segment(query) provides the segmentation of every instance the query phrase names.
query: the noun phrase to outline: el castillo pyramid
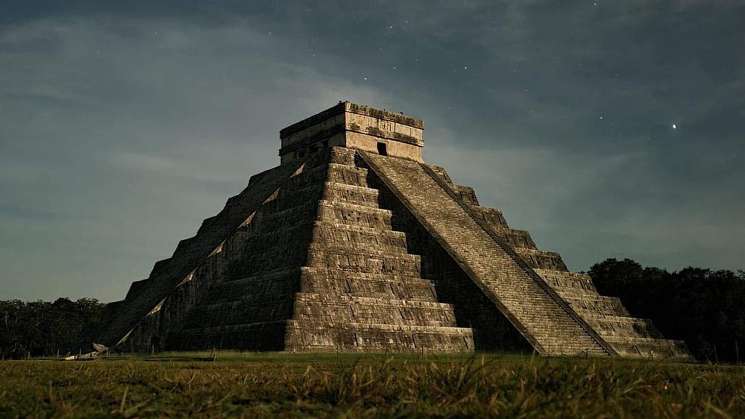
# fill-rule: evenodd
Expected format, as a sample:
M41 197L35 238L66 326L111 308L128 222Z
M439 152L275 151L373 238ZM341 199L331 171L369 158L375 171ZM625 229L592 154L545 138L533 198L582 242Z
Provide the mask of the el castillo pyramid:
M482 350L526 350L548 355L688 358L684 343L663 338L649 320L632 317L617 298L599 295L588 275L569 272L559 254L538 249L528 232L510 228L499 210L480 206L472 188L454 183L443 168L422 161L423 123L420 119L342 101L335 106L281 130L280 166L252 176L246 189L228 200L222 212L204 221L195 235L180 242L171 258L157 262L148 278L133 283L124 300L108 305L108 325L101 342L125 351L192 350L223 348L256 351L325 351L452 352Z

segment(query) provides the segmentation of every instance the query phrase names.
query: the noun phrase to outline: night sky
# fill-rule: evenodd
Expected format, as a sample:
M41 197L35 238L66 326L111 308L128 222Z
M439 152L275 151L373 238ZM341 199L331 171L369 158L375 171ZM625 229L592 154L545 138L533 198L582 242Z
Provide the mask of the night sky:
M446 167L456 182L475 187L483 205L501 208L512 228L528 229L541 249L559 251L572 270L585 270L603 259L630 257L643 264L678 269L688 266L734 269L745 267L745 2L727 1L414 1L272 2L223 1L0 1L0 299L46 299L90 296L106 301L123 299L130 282L147 277L155 261L169 257L179 240L193 235L203 219L215 214L246 185L251 175L278 164L279 129L345 100L407 113L425 121L425 160Z

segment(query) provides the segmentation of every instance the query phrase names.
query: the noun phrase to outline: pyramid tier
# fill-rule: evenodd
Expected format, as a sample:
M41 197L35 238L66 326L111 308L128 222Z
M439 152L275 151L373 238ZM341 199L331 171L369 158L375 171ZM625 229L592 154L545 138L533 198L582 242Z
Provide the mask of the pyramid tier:
M315 205L318 199L324 199L328 201L334 201L354 203L359 205L377 207L377 190L369 188L367 184L367 170L338 164L327 164L308 168L285 182L277 192L264 203L263 209L268 212L282 211L300 206Z
M256 304L267 301L292 297L299 289L300 268L283 268L278 270L265 272L255 275L236 279L232 278L212 286L200 304L209 304L233 302L242 300Z
M375 195L375 202L366 202L364 206L354 202L349 202L336 200L318 199L320 191L308 192L309 198L317 198L313 201L290 205L285 198L284 193L276 198L276 205L264 207L255 217L252 230L271 232L288 226L307 222L313 219L335 222L334 223L387 230L391 230L391 211L378 208L377 203L377 195Z
M318 211L317 218L320 220L328 220L337 223L345 224L362 227L391 230L391 211L383 209L344 202L321 200L318 204Z
M615 337L633 337L656 338L662 338L662 336L649 319L621 316L597 315L587 314L584 319L597 330L604 338Z
M684 342L679 340L651 338L637 337L618 337L610 336L605 339L623 356L633 358L660 358L686 360L690 360L691 356Z
M396 231L346 224L339 224L323 221L315 221L310 251L317 250L331 252L342 252L346 251L365 252L372 256L384 254L391 255L403 255L407 254L406 243L406 237L404 233Z
M300 293L295 296L295 312L293 318L297 320L313 321L330 324L343 325L351 323L364 324L376 324L430 326L442 327L456 325L452 305L436 302L399 300L395 299L312 293Z
M499 209L477 206L473 205L473 210L476 216L483 221L484 221L489 225L496 228L508 228L507 223L501 211L497 210Z
M400 300L437 302L436 294L431 282L418 277L409 275L350 272L332 269L318 269L304 266L301 270L301 281L300 288L302 292L340 294L351 296L398 299Z
M205 303L225 302L238 300L265 301L278 296L291 297L295 292L318 293L364 297L385 298L416 301L437 302L433 286L429 281L413 276L370 274L304 267L299 269L287 269L234 280L226 281L214 286L205 299Z
M536 246L532 238L528 232L524 230L519 230L509 228L502 230L501 234L505 241L511 246L515 248L520 248L537 250Z
M378 208L379 202L379 190L363 186L350 185L336 182L326 182L323 186L323 192L322 199L327 201L336 202L342 202L364 206Z
M291 351L306 352L330 352L334 351L357 352L466 352L474 350L472 333L470 328L379 324L349 324L342 327L329 327L325 325L320 325L315 322L291 321L288 325L287 349Z
M564 271L568 270L561 257L558 253L527 248L514 248L514 250L532 269L547 269Z
M387 325L389 324L347 324L342 327L323 325L313 322L290 320L186 330L171 339L170 344L173 348L206 349L219 348L241 348L245 350L284 350L296 352L333 352L337 351L354 352L461 352L474 350L472 335L470 328L448 327Z
M662 335L649 319L631 317L618 298L612 297L606 297L598 294L591 279L587 274L583 274L551 270L536 270L544 279L560 293L585 320L589 324L622 356L628 357L651 358L672 358L684 360L691 359L687 348L683 342L664 339Z
M296 190L303 189L309 186L320 185L327 182L332 183L338 183L364 187L368 187L367 178L367 170L353 166L335 163L327 163L329 164L317 166L305 171L301 176L297 176L290 180L290 182L286 183L285 188L289 190Z
M251 298L245 300L241 299L214 303L203 303L196 306L190 313L184 324L184 330L236 325L268 322L288 319L292 317L294 305L293 296L291 295L284 298L275 297L271 300L257 301Z
M404 234L396 231L320 221L310 219L301 224L288 225L267 232L260 228L256 231L249 231L246 236L244 254L233 275L249 276L253 272L269 271L290 266L300 266L304 264L307 252L314 254L348 254L350 262L359 259L355 254L365 254L376 260L394 258L407 258L417 263L418 257L406 254L406 239ZM308 240L313 244L307 245Z
M280 231L285 228L302 224L307 224L312 220L316 218L317 209L317 205L310 203L304 203L299 205L284 207L274 206L271 208L264 208L256 214L251 225L247 230L251 231L253 234L266 233L270 233ZM277 201L280 202L282 199L278 197Z
M579 313L584 317L591 315L623 316L630 317L630 315L620 300L616 297L602 296L598 294L585 293L581 294L557 290L562 297Z
M598 293L589 275L582 273L577 273L573 272L541 269L534 269L546 282L559 291L564 290L576 293Z
M353 185L336 182L323 182L323 183L307 185L301 188L293 189L285 189L280 191L278 196L283 200L284 207L288 208L299 205L308 204L308 197L320 197L315 199L320 199L333 202L344 202L369 207L378 208L379 200L379 191L370 187Z
M267 232L247 232L242 249L238 250L239 254L227 273L228 277L235 278L249 276L263 272L273 271L285 268L302 266L306 260L307 242L313 235L313 221L302 224L287 226L281 229Z
M307 266L334 269L351 272L375 274L393 274L420 277L420 257L416 255L404 254L390 254L357 249L353 251L328 249L316 249L309 252Z

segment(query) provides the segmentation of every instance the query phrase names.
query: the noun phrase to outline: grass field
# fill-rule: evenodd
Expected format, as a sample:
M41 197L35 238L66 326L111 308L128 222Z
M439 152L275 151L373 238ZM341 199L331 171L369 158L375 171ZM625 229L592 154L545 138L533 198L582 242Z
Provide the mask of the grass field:
M126 417L189 416L300 417L304 416L339 417L438 417L461 416L536 417L745 417L745 368L741 367L599 359L562 359L490 354L440 356L321 354L178 353L149 357L131 357L67 362L52 360L0 361L0 417L66 417L121 416Z

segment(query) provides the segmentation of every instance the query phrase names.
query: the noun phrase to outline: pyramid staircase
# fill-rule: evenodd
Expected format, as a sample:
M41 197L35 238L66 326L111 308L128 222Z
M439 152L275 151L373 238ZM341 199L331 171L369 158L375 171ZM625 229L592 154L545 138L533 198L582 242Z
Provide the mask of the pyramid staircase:
M570 272L558 253L539 250L527 231L510 228L499 210L480 206L474 190L469 187L454 184L444 169L436 166L430 166L425 168L461 205L482 227L507 246L524 262L524 270L531 270L553 288L560 297L570 305L571 309L607 343L615 353L625 357L647 358L690 359L690 354L684 342L679 340L665 339L649 319L636 318L630 315L618 298L600 295L588 274Z

